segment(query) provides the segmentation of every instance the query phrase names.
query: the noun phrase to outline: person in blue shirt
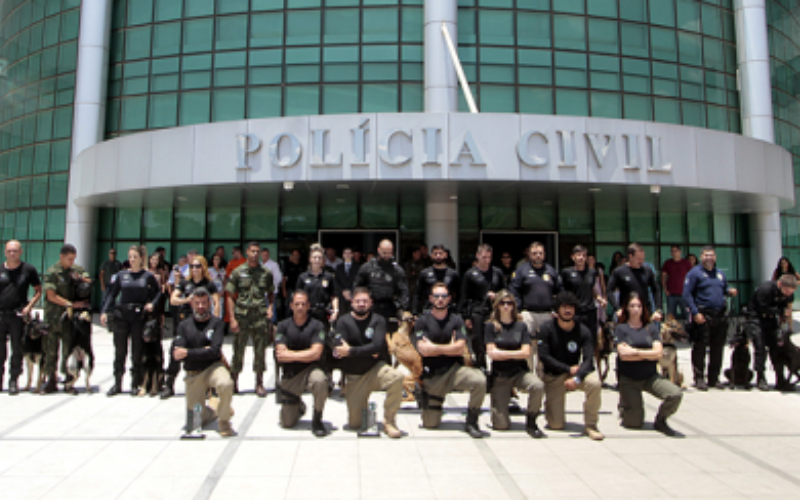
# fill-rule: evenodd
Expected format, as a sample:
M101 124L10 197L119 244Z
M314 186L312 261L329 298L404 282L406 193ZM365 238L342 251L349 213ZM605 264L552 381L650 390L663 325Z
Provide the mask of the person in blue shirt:
M726 296L737 296L737 289L728 286L727 278L716 266L716 254L713 246L704 246L701 255L701 264L693 268L686 276L683 294L684 299L691 313L693 321L690 331L690 337L692 341L692 361L695 385L698 390L705 391L711 386L720 389L724 388L724 384L719 380L727 331L727 313ZM705 360L707 347L709 351L708 375L705 379Z

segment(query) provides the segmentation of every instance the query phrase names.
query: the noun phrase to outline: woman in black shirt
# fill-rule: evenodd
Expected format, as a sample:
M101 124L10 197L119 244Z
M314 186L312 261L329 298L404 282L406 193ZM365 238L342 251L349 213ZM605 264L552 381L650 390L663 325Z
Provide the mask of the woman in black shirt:
M669 436L676 436L675 431L670 428L666 420L677 411L682 399L682 393L679 387L661 376L657 370L658 361L662 355L662 342L656 325L650 322L650 314L640 297L634 292L629 295L623 307L620 322L615 329L615 340L618 355L617 366L620 399L619 406L623 427L632 428L641 428L644 420L644 411L642 395L643 390L663 401L655 418L654 428Z
M493 303L493 309L490 319L485 325L484 337L488 355L491 360L490 390L492 414L492 425L495 430L508 430L510 426L509 405L513 389L525 391L529 394L526 424L526 431L532 438L541 438L545 436L536 423L544 393L544 385L535 372L530 371L528 363L531 353L531 336L517 309L513 295L506 290L498 292Z
M170 304L173 306L179 306L179 316L181 321L192 315L191 303L193 291L198 288L202 287L206 289L210 295L212 300L212 314L216 317L220 317L220 296L219 291L213 281L208 269L208 265L206 259L202 256L196 256L189 264L189 278L181 280L177 285L170 298Z
M311 307L309 313L311 317L323 323L326 333L329 329L331 323L335 323L338 313L338 300L334 288L335 282L334 275L324 269L324 254L322 248L316 245L311 248L309 259L309 269L298 276L295 289L307 291Z
M122 392L122 381L128 349L128 339L130 339L131 349L132 377L131 396L138 395L143 376L142 363L144 342L143 333L147 315L153 313L160 298L160 287L154 275L143 268L146 262L146 249L142 246L133 245L129 250L128 257L130 267L117 273L112 279L108 293L102 308L101 322L104 327L107 323L107 315L113 305L115 358L114 367L115 385L108 391L107 396L113 396Z

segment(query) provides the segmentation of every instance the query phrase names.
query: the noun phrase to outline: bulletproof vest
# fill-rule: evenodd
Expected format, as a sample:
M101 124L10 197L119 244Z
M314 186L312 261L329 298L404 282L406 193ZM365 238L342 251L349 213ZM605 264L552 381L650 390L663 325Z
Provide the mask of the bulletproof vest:
M395 269L394 264L388 269L382 267L376 263L369 272L369 288L372 294L373 300L377 302L393 302L395 297L395 291L397 284L398 276Z

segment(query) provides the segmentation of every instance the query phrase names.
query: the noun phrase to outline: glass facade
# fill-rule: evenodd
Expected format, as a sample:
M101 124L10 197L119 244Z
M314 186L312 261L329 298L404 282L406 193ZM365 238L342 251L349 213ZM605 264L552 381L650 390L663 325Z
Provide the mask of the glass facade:
M768 0L767 5L773 98L773 105L776 143L782 146L792 153L793 158L796 199L800 199L798 187L800 183L800 67L798 63L800 56L800 2L793 0ZM800 261L800 210L797 205L781 215L784 253L796 266Z
M681 124L740 133L739 95L737 90L735 31L731 0L696 1L690 0L459 0L459 51L469 82L474 82L476 98L481 112L511 112L623 118ZM460 109L468 110L462 96Z
M112 48L106 137L114 137L142 130L250 118L345 113L423 111L423 0L223 0L116 0L113 20Z
M56 261L64 236L70 156L70 140L73 122L73 107L79 24L79 0L5 0L0 3L0 218L0 240L18 239L24 243L24 259L41 269L43 263Z

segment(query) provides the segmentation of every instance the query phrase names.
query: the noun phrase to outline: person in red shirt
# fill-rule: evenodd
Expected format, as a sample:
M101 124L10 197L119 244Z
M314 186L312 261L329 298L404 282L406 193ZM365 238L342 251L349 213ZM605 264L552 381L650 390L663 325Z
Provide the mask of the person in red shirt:
M686 276L692 268L691 263L687 260L682 258L682 250L676 245L671 246L671 254L672 258L664 262L662 269L662 289L666 291L667 295L667 314L671 315L677 319L687 319L686 313L687 309L683 296L683 289ZM678 315L678 309L680 309L680 315Z

